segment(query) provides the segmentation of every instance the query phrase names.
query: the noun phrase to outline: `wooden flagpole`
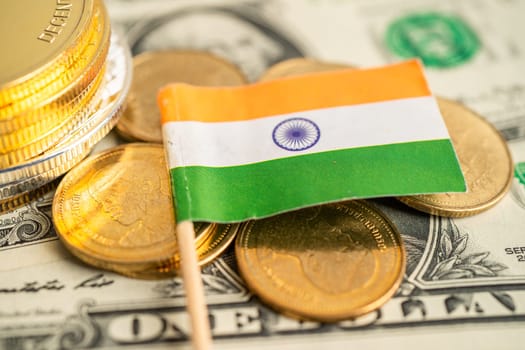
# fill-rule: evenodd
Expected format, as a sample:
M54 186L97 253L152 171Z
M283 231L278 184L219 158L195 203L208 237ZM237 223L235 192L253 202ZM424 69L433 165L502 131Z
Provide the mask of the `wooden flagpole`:
M192 330L191 338L192 338L193 349L198 350L209 350L212 346L212 341L207 308L202 280L197 258L195 243L195 235L193 222L189 221L184 221L177 224L176 230L177 242L180 251L182 276L186 295L187 309L190 315Z

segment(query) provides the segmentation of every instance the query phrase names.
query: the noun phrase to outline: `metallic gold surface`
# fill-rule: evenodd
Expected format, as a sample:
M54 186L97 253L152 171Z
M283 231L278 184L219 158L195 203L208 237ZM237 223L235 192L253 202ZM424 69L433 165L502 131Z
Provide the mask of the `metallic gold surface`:
M221 224L195 223L197 257L199 266L203 266L211 262L222 253L230 244L234 240L239 228L239 224ZM178 251L169 261L163 262L154 268L144 269L132 269L128 266L120 265L115 265L109 266L109 269L130 277L145 279L155 279L172 277L180 274L180 257ZM205 233L200 233L203 227L208 228Z
M175 254L176 247L175 234L175 223L169 176L162 146L153 144L126 144L99 154L86 160L66 174L56 192L53 204L53 218L57 232L66 245L71 246L94 259L117 263L144 263L168 260Z
M124 39L113 33L107 59L104 79L94 98L94 103L89 104L90 111L89 116L86 120L75 127L68 137L64 138L57 144L42 154L23 163L4 169L0 168L0 202L6 202L19 195L33 190L53 180L67 171L86 157L95 144L103 138L115 125L122 111L122 106L128 92L131 80L131 55Z
M93 112L92 104L96 103L95 97L98 89L100 87L105 75L105 70L102 68L90 87L86 92L79 96L79 100L72 106L70 106L68 114L63 114L53 115L49 118L42 120L42 123L37 123L26 128L22 128L13 133L0 136L2 140L0 144L0 167L7 167L15 165L42 153L57 143L61 139L66 136L79 124L89 117Z
M292 316L323 321L335 321L358 316L378 308L392 296L402 279L405 266L405 255L397 230L380 212L364 201L350 201L304 209L244 224L241 228L235 246L237 259L240 271L249 288L264 301L273 307Z
M438 98L438 104L456 151L467 185L467 193L450 193L399 197L400 201L416 209L435 215L454 217L462 217L476 214L490 208L503 198L510 186L513 175L513 165L509 149L505 141L496 129L484 119L457 102Z
M259 82L271 80L279 78L320 72L343 69L350 69L352 66L340 63L326 62L308 58L292 58L275 64L267 69L258 80Z
M95 19L94 12L101 2L97 0L61 1L47 0L33 1L29 0L3 2L0 6L0 29L3 34L2 46L9 54L1 55L0 61L0 107L4 109L14 103L28 98L33 101L50 96L70 83L69 77L72 73L73 63L79 59L79 55L91 36Z
M179 274L180 259L177 251L172 258L167 260L150 261L144 262L131 262L121 263L99 259L92 256L77 247L71 245L65 244L71 253L87 264L100 268L116 272L130 277L144 279L157 279L173 277ZM203 240L212 235L222 228L230 225L218 225L206 223L201 223L199 228L195 227L198 264L201 266L206 263L201 257L201 253L197 242ZM174 232L173 237L176 237Z
M17 126L27 126L40 120L42 116L48 113L60 114L60 109L72 103L82 91L86 89L102 67L106 58L109 44L110 32L110 21L104 6L100 4L94 8L93 19L93 26L84 46L78 48L74 56L78 58L67 67L64 73L41 89L35 91L26 98L12 102L8 105L0 108L0 130L12 131ZM68 114L66 109L63 114Z
M127 101L127 106L122 117L117 125L117 129L125 138L158 143L162 143L162 136L160 120L160 113L157 106L156 95L159 88L169 83L178 82L204 86L232 86L244 84L247 80L238 68L222 59L207 53L192 51L160 51L158 52L147 52L134 57L134 75L130 92Z
M41 107L36 107L25 112L10 119L0 119L0 136L2 139L2 147L18 142L23 144L25 140L29 140L42 133L52 128L65 119L69 117L82 106L86 104L100 85L100 76L104 76L103 67L99 67L98 75L88 84L84 90L79 93L68 103L55 106L54 101L52 101L48 104ZM12 140L6 141L7 137Z
M175 222L169 178L162 145L141 143L118 146L87 159L69 172L57 188L53 203L53 218L57 234L73 254L88 264L118 272L132 277L151 278L173 275L177 272L180 262L177 250L175 231ZM235 237L238 225L221 225L198 222L195 226L196 236L196 247L200 264L208 263L222 252Z
M197 246L197 253L200 265L205 265L212 262L216 258L224 252L224 251L236 237L240 224L218 224L216 230L210 231L209 235L203 237L203 241ZM177 261L176 269L179 269L179 262Z

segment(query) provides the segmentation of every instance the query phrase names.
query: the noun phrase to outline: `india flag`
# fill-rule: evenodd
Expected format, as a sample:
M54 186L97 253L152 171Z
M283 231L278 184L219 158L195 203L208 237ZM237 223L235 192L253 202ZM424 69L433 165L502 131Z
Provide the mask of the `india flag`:
M362 70L346 70L295 77L237 87L198 87L181 84L169 85L161 90L158 97L162 118L164 140L173 188L177 220L232 222L264 217L290 210L323 203L360 198L444 192L463 192L466 188L453 146L435 100L429 89L419 62L414 60L385 67Z

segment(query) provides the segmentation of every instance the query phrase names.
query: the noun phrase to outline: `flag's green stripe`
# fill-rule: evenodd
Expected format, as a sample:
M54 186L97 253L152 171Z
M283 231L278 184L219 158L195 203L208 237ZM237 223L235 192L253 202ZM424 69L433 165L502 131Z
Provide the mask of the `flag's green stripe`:
M438 192L460 192L466 190L462 174L453 152L449 139L367 147L319 153L274 160L241 166L217 168L198 166L171 169L172 184L177 184L174 188L177 216L178 221L185 220L227 222L240 221L256 217L263 217L289 210L315 204L353 198Z

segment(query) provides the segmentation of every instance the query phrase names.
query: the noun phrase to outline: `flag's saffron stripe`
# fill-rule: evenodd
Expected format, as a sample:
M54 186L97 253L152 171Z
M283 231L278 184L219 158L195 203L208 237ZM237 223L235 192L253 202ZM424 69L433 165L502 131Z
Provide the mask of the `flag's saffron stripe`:
M376 146L319 153L234 167L209 167L195 166L170 169L177 211L177 220L195 220L229 222L264 217L289 210L317 204L362 197L372 197L388 195L401 195L450 191L464 191L465 187L461 171L454 157L450 156L454 150L449 139Z
M449 138L448 132L443 122L436 103L433 97L414 98L350 106L344 106L256 119L254 120L217 123L207 123L190 121L168 122L162 125L166 140L170 141L166 146L170 167L194 165L215 166L233 166L293 156L300 154L385 144ZM279 147L272 137L274 129L282 122L294 118L306 118L316 124L320 131L318 142L310 148L302 151L290 151Z
M161 110L162 122L186 120L209 122L238 121L315 109L361 104L431 95L422 70L418 61L415 60L380 68L357 70L347 70L315 74L276 80L237 87L198 87L182 84L174 84L164 88L159 92L158 101Z

